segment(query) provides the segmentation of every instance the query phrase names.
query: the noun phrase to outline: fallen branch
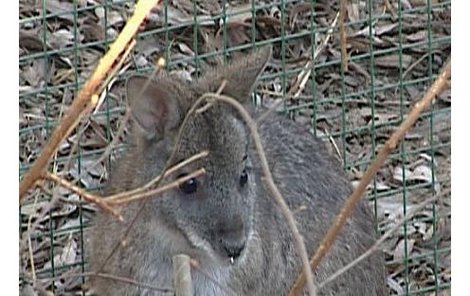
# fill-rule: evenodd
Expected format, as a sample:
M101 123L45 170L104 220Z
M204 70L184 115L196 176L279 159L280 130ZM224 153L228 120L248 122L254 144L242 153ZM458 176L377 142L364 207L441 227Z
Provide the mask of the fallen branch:
M384 163L390 153L396 148L398 143L417 120L424 109L428 107L432 101L447 85L448 79L451 74L451 60L449 58L435 81L428 90L421 100L417 102L407 117L398 128L390 137L378 153L375 160L368 168L364 174L360 182L352 194L346 201L334 220L331 226L321 242L316 252L310 260L310 266L314 271L321 260L327 253L336 237L344 224L365 192L368 185L374 177L376 173ZM289 296L295 296L300 294L306 281L304 273L301 273L297 279L290 292Z
M147 15L152 8L161 2L161 0L141 0L136 4L133 16L129 19L122 31L111 46L106 54L100 61L94 72L80 91L70 107L68 111L52 134L49 140L36 160L20 182L19 189L19 200L21 201L24 195L35 183L39 179L46 168L51 158L56 151L59 145L70 133L78 123L84 112L90 105L96 105L98 101L97 91L102 84L102 82L107 76L110 69L125 50Z

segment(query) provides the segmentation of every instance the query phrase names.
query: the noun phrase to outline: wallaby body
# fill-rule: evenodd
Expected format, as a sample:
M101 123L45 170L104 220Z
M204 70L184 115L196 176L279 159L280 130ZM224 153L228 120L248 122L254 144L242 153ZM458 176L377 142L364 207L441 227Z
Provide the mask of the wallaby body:
M182 173L189 173L204 166L206 173L185 183L178 188L151 198L146 204L125 241L101 271L161 288L172 288L172 257L177 254L187 254L198 262L198 268L193 268L191 273L195 295L287 295L301 269L300 260L290 231L281 212L263 184L259 159L245 124L234 108L222 103L216 103L191 119L182 134L181 144L176 156L176 163L206 149L209 156L182 169ZM161 75L140 98L132 100L146 80L140 76L128 81L128 97L131 102L131 110L136 124L128 152L115 166L106 190L108 194L124 191L142 186L160 173L172 151L180 126L187 111L199 96L206 92L215 92L225 78L227 83L223 92L250 107L250 94L271 53L271 49L263 49L238 62L211 70L197 82L191 84ZM351 188L339 164L330 156L321 142L295 123L276 115L271 115L258 128L274 180L294 215L308 252L312 255L347 196L351 193ZM373 220L365 204L360 203L331 250L315 272L315 281L320 282L365 251L374 243ZM385 295L384 263L380 255L375 254L319 291L319 295ZM122 213L126 223L121 223L106 213L98 213L90 238L90 262L92 271L98 270L116 242L121 240L128 225L142 205L140 201L123 206ZM172 295L142 286L94 277L91 285L98 295Z

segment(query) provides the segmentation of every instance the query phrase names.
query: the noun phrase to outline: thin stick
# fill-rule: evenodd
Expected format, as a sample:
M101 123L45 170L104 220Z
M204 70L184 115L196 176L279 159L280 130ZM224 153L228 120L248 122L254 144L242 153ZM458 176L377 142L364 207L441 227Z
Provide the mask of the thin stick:
M76 193L89 202L93 203L105 211L110 213L121 221L123 221L122 216L105 201L101 199L101 198L90 193L81 188L74 185L62 178L50 172L46 172L43 174L45 178L55 182L64 187L71 190Z
M122 31L119 35L106 54L100 61L94 72L80 91L70 107L68 111L52 134L49 140L36 160L20 182L19 189L19 197L20 203L27 190L41 177L42 173L46 168L50 159L57 150L59 145L70 133L77 124L84 111L89 105L94 103L91 99L107 75L110 68L126 48L129 43L138 30L140 25L152 8L161 2L161 0L141 0L136 4L133 16L129 19Z
M451 74L451 60L449 58L438 77L420 101L417 102L407 117L398 128L390 137L380 150L375 160L368 168L364 174L360 182L354 191L344 204L327 233L321 242L316 252L310 261L311 269L315 269L330 248L334 240L340 231L345 222L352 212L364 193L368 185L374 177L376 173L384 163L388 156L396 147L399 142L410 128L416 122L423 110L429 106L434 98L441 92L443 88L447 86L447 81ZM291 296L299 295L305 284L305 276L302 272L297 279L289 294Z
M428 205L438 200L438 198L447 194L451 192L451 189L447 189L438 194L433 197L428 199L417 205L414 209L409 212L401 219L394 224L392 228L385 232L368 250L351 262L333 274L317 286L319 290L323 288L326 285L331 282L344 273L371 255L378 250L387 238L391 237L392 234L402 226L402 224L409 220L417 213L423 209Z
M164 192L170 190L179 186L183 183L193 178L195 178L205 173L205 169L201 168L170 183L159 187L155 189L132 195L120 199L116 199L108 202L110 204L114 205L118 205L135 201L142 200L142 199L155 196Z
M207 93L200 98L203 99L219 101L232 105L239 113L247 124L249 128L256 147L264 175L264 180L267 186L281 210L293 235L297 250L301 259L304 272L307 274L307 287L309 292L312 296L316 295L316 288L314 284L312 272L309 265L307 252L302 238L297 228L295 220L292 213L274 182L269 167L261 140L257 130L256 122L251 117L245 109L239 102L232 98L227 96L210 93Z
M348 65L347 46L347 37L345 27L345 19L347 11L346 7L347 3L346 5L347 0L341 0L340 3L340 16L339 21L340 37L341 57L341 61L342 69L343 73L348 71Z

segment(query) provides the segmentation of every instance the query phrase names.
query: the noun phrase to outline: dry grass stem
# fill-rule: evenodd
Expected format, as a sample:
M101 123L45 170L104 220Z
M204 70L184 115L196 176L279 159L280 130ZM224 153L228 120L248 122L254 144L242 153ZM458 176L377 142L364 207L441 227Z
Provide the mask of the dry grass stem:
M452 190L447 189L438 194L433 197L428 199L417 205L414 209L407 213L404 217L399 220L376 241L368 250L351 262L333 274L317 286L319 290L329 283L333 281L338 277L380 249L381 245L396 231L407 221L411 219L417 213L423 209L428 205L438 200L442 196L449 194Z
M19 189L19 200L21 201L24 195L35 183L41 176L44 170L46 170L50 159L57 150L59 145L70 133L78 123L85 110L89 109L90 104L96 104L92 98L102 84L102 81L107 77L109 70L121 55L138 30L140 25L153 7L158 4L161 0L141 0L136 4L133 16L129 19L121 32L106 54L100 61L91 77L89 78L72 103L68 111L52 134L49 140L36 160L20 182Z
M399 127L390 137L378 153L375 160L368 168L354 191L344 204L327 233L324 237L310 262L312 269L315 269L326 254L344 224L365 192L368 185L374 177L376 173L384 163L389 155L396 147L399 142L410 128L416 122L423 110L429 106L434 98L447 86L447 82L451 74L451 60L449 58L437 78L427 91L421 100L417 102L409 114ZM294 296L300 294L305 284L305 274L301 273L293 286L289 295Z

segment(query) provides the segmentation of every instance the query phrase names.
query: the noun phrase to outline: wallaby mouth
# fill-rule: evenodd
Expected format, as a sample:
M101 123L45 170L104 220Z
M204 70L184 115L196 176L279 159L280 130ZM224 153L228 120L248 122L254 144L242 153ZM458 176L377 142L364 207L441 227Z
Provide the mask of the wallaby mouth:
M236 260L241 256L245 248L245 240L242 241L226 243L223 244L223 248L227 257L228 257L230 264L235 264Z

